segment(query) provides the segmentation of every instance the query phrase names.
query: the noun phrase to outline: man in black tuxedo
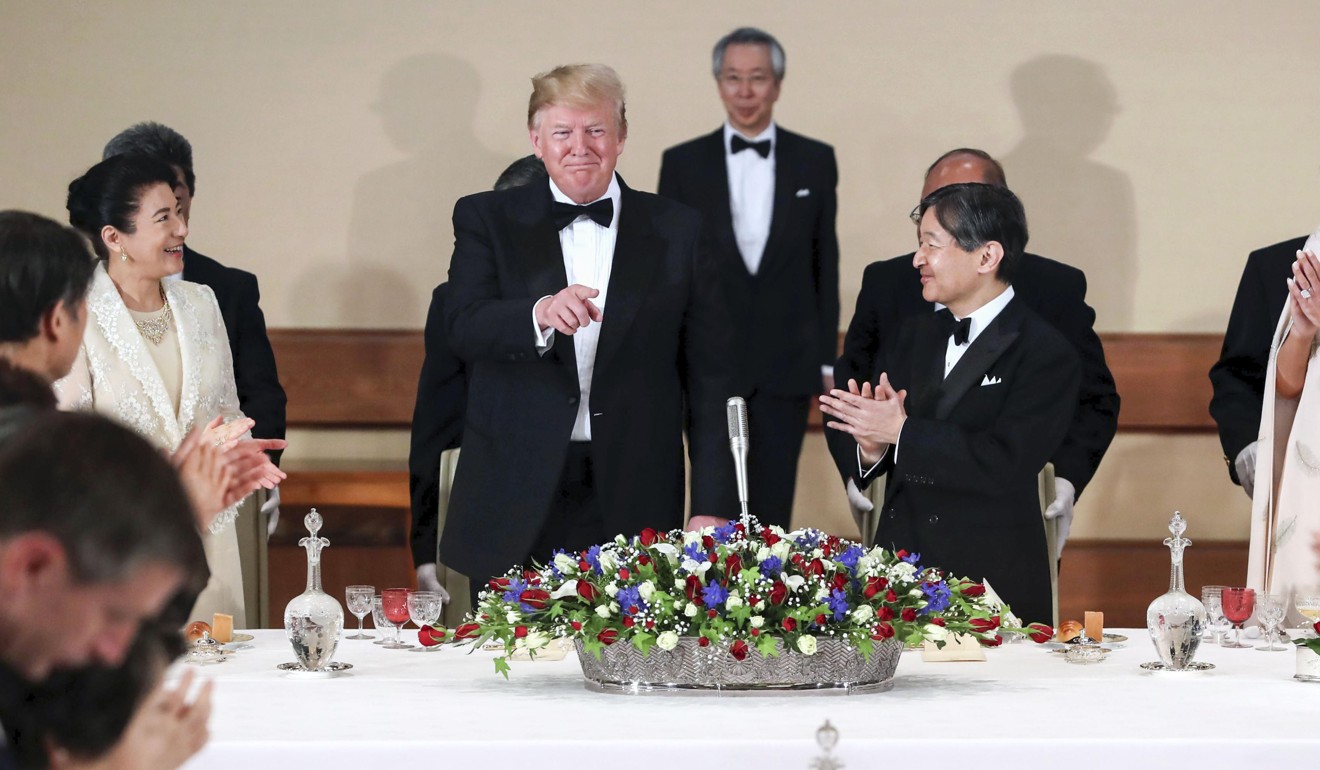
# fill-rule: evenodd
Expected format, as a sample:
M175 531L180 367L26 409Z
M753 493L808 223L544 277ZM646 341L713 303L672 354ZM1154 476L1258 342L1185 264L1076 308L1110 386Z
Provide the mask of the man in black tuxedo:
M684 467L682 454L685 407L693 472L692 513L728 517L734 512L733 469L726 441L725 399L731 395L728 326L718 284L698 257L701 217L689 208L627 187L613 172L627 134L622 85L613 70L603 65L563 66L536 77L527 117L533 149L545 164L550 183L466 196L457 202L453 217L456 241L449 273L449 342L471 370L462 450L441 543L441 560L472 578L474 597L484 580L530 558L546 561L557 548L576 550L648 527L667 529L682 523Z
M1254 251L1249 255L1235 298L1219 359L1208 372L1214 389L1209 410L1217 425L1230 478L1251 496L1254 488L1257 447L1269 353L1276 326L1288 297L1288 280L1292 275L1292 267L1307 239L1303 236Z
M1044 514L1059 521L1056 559L1060 556L1069 531L1075 503L1094 474L1116 432L1120 399L1106 362L1101 341L1093 330L1095 312L1085 301L1086 279L1081 270L1044 257L1025 252L1013 285L1017 299L1049 323L1070 342L1082 361L1082 379L1075 410L1065 439L1050 458L1056 472L1056 497ZM845 337L844 351L835 368L840 384L854 378L861 382L871 378L882 337L909 316L931 314L936 308L923 294L919 271L913 267L913 253L868 265L853 317ZM1007 186L1003 170L997 161L981 150L961 148L946 153L928 168L921 198L947 184L971 182Z
M748 464L750 507L763 523L790 526L798 462L812 397L831 387L839 324L838 245L835 228L837 169L832 147L784 129L773 122L773 110L785 72L785 55L778 41L759 29L741 28L720 39L713 52L713 73L728 116L725 125L714 132L666 150L662 160L658 193L703 212L703 249L717 267L725 287L735 331L737 389L747 395L751 436Z
M273 351L267 335L257 279L252 273L227 266L195 251L185 244L183 280L208 285L214 292L226 327L241 411L256 422L252 432L255 438L284 440L286 433L286 395L279 381ZM167 163L175 170L178 180L174 188L185 222L190 222L191 202L195 194L195 177L191 144L180 133L159 123L145 122L130 127L111 139L104 148L103 158L129 153L149 156ZM282 451L273 450L268 453L277 465Z
M1079 357L1063 336L1016 297L1013 285L1020 271L1028 232L1021 203L1006 187L982 184L953 184L934 191L919 206L919 248L913 259L926 301L944 304L942 311L909 316L887 335L860 387L856 379L820 398L832 452L843 476L864 487L881 472L889 475L876 542L921 555L920 563L941 568L954 575L989 581L1020 618L1033 621L1052 617L1049 559L1038 500L1037 475L1063 442L1075 410L1080 373Z

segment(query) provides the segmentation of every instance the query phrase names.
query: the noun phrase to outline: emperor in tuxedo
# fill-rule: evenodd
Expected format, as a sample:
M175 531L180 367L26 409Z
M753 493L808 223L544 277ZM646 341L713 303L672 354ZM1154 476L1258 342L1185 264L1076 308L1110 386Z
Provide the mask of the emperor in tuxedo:
M831 386L839 327L838 244L835 228L838 174L833 147L778 127L772 116L786 68L783 49L774 37L756 28L740 28L721 39L713 50L713 73L728 117L717 131L668 149L662 158L658 194L694 207L704 215L704 256L712 261L726 289L735 336L737 388L748 402L751 437L748 465L750 509L763 523L790 526L798 462L813 397Z
M456 241L449 273L448 336L454 351L469 366L469 391L462 447L441 544L441 560L472 578L473 598L486 579L532 557L546 561L557 548L575 550L648 527L664 529L681 525L684 505L683 429L686 416L693 473L692 513L728 517L734 510L721 504L734 499L723 402L731 393L728 329L718 284L698 255L701 219L695 211L666 199L632 190L613 172L627 134L622 85L613 70L602 65L563 66L535 78L528 114L531 142L549 174L550 182L468 196L457 201L453 217Z
M954 184L932 192L919 206L919 247L912 262L920 272L923 298L946 306L941 312L908 317L880 344L872 377L859 385L855 380L821 398L821 409L827 416L827 437L842 475L864 487L883 472L889 475L876 541L888 547L921 554L920 563L991 584L1024 621L1052 616L1049 562L1037 488L1037 474L1063 441L1076 406L1081 367L1076 352L1054 328L1016 298L1012 283L1027 240L1026 218L1019 200L1006 188L983 184Z

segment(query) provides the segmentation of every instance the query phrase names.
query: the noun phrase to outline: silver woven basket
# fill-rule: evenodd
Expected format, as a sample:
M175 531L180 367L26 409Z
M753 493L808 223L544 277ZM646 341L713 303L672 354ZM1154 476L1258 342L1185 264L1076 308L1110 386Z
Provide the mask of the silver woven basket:
M646 656L625 642L604 647L600 660L584 650L581 639L576 644L587 690L628 694L702 694L715 695L800 694L854 694L889 691L903 648L894 638L877 643L869 661L843 641L820 638L814 655L781 651L779 656L766 658L753 648L742 662L735 659L725 643L699 647L696 638L681 638L677 647L669 652L653 646Z

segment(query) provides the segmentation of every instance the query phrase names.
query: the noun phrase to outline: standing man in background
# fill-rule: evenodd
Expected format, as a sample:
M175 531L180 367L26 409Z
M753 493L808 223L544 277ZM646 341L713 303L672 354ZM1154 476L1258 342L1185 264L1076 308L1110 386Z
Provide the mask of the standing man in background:
M723 37L713 49L713 74L728 117L722 128L665 151L662 161L658 193L697 209L704 215L703 257L714 262L724 285L735 335L736 391L746 395L750 430L748 481L751 512L766 524L790 525L799 456L813 396L832 388L839 322L838 245L835 229L837 170L833 147L778 127L772 116L785 73L785 53L776 38L756 28L740 28Z

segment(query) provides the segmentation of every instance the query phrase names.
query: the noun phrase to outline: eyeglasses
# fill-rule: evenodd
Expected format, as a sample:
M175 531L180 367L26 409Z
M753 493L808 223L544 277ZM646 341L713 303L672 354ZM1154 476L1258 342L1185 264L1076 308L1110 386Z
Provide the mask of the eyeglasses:
M922 219L921 204L919 204L913 208L909 214L909 219L915 224L919 226Z
M770 76L758 73L747 76L743 76L738 74L724 74L720 76L719 80L725 85L732 88L739 88L745 83L757 89L767 85L773 80Z

